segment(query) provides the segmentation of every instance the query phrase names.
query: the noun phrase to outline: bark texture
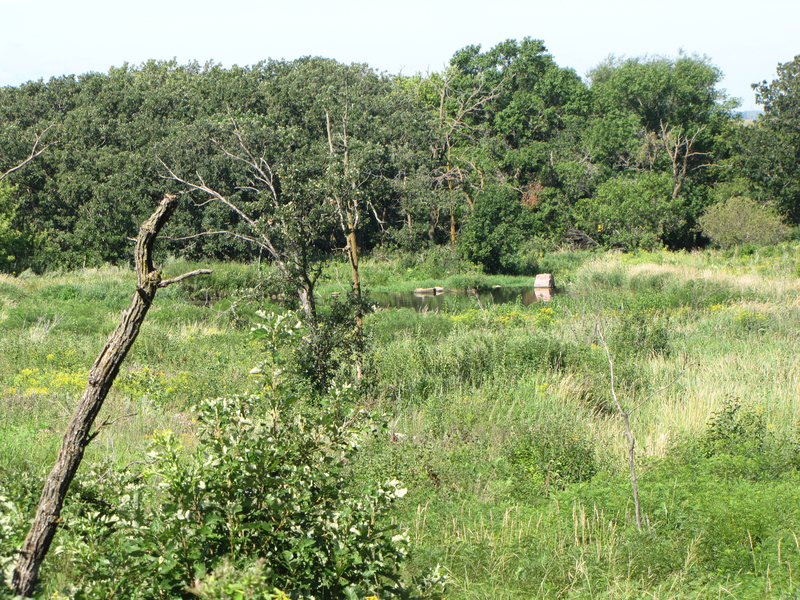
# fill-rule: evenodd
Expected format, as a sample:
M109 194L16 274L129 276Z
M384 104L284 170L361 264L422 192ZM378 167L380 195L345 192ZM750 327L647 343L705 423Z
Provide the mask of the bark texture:
M86 388L69 423L56 461L45 482L35 518L21 551L12 579L12 586L17 594L25 598L32 597L41 565L49 549L58 525L65 496L80 464L87 446L98 433L90 431L126 355L133 344L153 300L156 290L193 275L211 273L206 269L190 272L174 279L162 280L160 272L154 270L151 257L153 245L159 232L174 212L177 203L176 196L167 194L151 217L142 224L135 247L137 286L130 305L123 313L119 324L108 340L89 373Z

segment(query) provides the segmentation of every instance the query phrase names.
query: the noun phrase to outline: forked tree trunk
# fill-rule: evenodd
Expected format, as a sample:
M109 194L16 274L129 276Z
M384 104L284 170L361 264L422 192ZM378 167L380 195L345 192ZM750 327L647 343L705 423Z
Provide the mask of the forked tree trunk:
M89 373L87 385L67 428L55 464L46 479L34 521L23 545L12 579L12 586L16 594L26 598L33 595L40 567L48 551L57 528L65 496L81 462L85 449L98 432L90 433L94 421L119 371L121 364L136 338L157 290L190 276L211 273L208 269L197 270L169 280L162 280L160 272L154 270L151 257L153 245L159 232L174 212L177 203L176 196L167 194L151 217L142 224L136 243L135 254L137 285L129 308L123 312L120 322L108 340Z

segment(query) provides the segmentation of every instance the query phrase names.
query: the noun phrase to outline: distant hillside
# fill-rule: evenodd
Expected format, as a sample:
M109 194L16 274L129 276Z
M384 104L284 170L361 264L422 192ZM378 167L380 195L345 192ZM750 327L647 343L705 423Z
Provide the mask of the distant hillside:
M738 114L740 114L744 120L758 120L759 115L763 114L763 111L755 110L750 110L746 111L739 111Z

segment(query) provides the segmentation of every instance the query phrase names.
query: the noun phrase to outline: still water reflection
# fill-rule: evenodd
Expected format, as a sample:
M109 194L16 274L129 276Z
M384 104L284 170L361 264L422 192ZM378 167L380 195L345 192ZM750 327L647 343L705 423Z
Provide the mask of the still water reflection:
M426 310L434 311L439 310L465 309L476 306L474 295L455 292L446 292L435 295L431 294L419 294L412 292L389 292L387 293L370 293L370 300L381 307L402 308L412 308L417 311ZM548 301L554 292L550 290L530 287L505 287L479 292L478 296L483 305L500 304L516 301L517 297L521 297L522 304L526 306L539 301Z

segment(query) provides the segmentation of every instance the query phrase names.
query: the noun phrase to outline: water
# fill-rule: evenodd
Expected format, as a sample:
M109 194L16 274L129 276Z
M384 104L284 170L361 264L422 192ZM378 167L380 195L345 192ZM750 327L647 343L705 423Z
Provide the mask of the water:
M474 308L477 304L473 295L460 292L447 292L435 294L419 294L412 292L402 292L370 293L370 301L381 307L392 308L411 308L419 312L425 310L435 311ZM516 301L517 297L521 297L522 304L526 306L539 301L547 301L554 292L546 289L535 289L531 287L503 287L477 293L481 303L484 307L493 304L502 304Z

